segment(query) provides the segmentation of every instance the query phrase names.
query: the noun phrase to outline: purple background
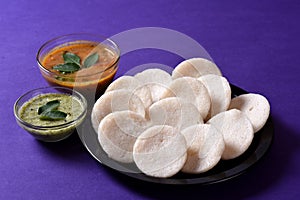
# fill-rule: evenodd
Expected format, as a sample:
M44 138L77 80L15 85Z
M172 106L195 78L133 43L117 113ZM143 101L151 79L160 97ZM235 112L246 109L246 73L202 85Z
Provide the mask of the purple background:
M1 68L0 123L0 199L138 199L177 198L218 199L226 197L232 199L298 199L300 192L299 188L300 172L300 127L299 118L300 86L299 34L300 0L213 1L207 0L121 1L113 0L107 1L85 0L61 1L32 1L18 0L14 1L2 0L0 4L0 64ZM275 129L275 142L266 157L247 173L230 181L210 186L195 186L181 187L143 184L109 171L92 158L76 135L63 142L51 144L38 142L23 130L17 126L13 114L13 103L24 92L38 87L47 85L41 76L36 64L35 55L42 43L56 36L77 32L90 32L110 36L129 29L149 26L162 27L179 31L191 37L204 46L229 80L240 87L252 92L262 93L270 100ZM174 54L159 50L148 49L132 52L122 57L118 76L131 67L141 64L153 62L174 66L183 60Z

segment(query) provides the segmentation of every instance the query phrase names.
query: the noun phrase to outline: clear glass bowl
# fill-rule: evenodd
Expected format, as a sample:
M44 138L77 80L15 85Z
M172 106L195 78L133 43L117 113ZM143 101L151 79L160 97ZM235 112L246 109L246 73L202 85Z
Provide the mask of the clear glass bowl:
M84 96L78 92L68 88L50 86L52 87L47 87L35 89L28 92L24 94L15 101L14 108L14 113L17 123L21 127L37 139L42 141L49 142L54 142L62 140L66 138L72 134L75 130L77 126L81 124L84 120L86 116L87 112L87 102ZM50 94L63 94L70 95L77 100L80 104L82 108L78 117L69 121L61 123L58 125L34 125L26 121L21 118L20 113L22 106L30 100L41 95L46 94Z
M52 39L48 41L44 44L39 49L36 57L39 68L42 75L50 85L63 86L63 87L74 88L79 91L86 96L85 94L94 94L98 97L104 92L107 86L111 83L116 72L118 68L120 56L120 52L119 48L115 42L108 38L101 36L92 34L84 33L73 34L65 35ZM49 69L49 67L44 66L43 62L46 56L53 51L66 46L77 44L81 44L82 43L91 43L96 44L99 48L101 47L105 49L102 54L100 52L99 59L100 63L100 58L104 58L109 55L112 60L104 64L103 63L103 67L95 68L89 70L85 70L82 74L83 70L73 73L64 74L54 70ZM111 58L111 54L113 55L113 59Z

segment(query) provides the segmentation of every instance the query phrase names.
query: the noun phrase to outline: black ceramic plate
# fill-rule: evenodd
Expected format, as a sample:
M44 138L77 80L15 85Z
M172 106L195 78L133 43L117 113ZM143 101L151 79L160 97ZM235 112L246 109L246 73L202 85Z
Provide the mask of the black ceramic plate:
M134 164L123 164L110 159L101 147L97 139L97 136L92 127L89 119L84 122L83 124L77 131L82 142L93 157L101 163L117 171L133 178L153 183L170 184L210 184L224 181L240 175L260 160L266 153L272 144L273 138L273 125L271 117L270 117L264 127L260 131L256 133L253 142L247 151L239 157L235 159L225 161L221 161L212 169L208 172L196 175L186 174L181 172L170 178L156 178L147 176L140 172ZM233 85L231 85L233 96L236 96L247 93L247 92L240 88Z

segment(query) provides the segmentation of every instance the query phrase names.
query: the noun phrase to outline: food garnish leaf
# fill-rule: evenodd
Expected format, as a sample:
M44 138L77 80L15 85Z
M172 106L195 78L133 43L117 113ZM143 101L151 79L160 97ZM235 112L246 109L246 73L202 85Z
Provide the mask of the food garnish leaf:
M92 54L85 59L83 65L84 68L88 68L97 63L99 59L99 57L98 53L94 53Z
M59 64L53 67L53 69L58 71L62 73L72 73L77 71L81 69L82 68L88 68L97 63L99 59L99 56L97 52L94 53L90 55L83 61L83 65L79 64L81 63L81 60L79 56L73 53L69 52L66 52L63 54L64 64Z
M53 69L58 71L61 72L68 73L72 73L78 71L80 68L80 66L74 63L67 63L63 64L60 64L53 67Z
M70 52L65 52L63 55L64 63L74 63L78 65L79 67L80 65L81 60L80 57L75 54L74 54Z
M39 115L43 113L43 112L52 111L50 110L55 110L59 107L60 103L60 101L58 100L52 100L54 101L50 101L48 102L44 105L38 108L38 113Z
M42 120L62 120L66 118L67 114L61 111L55 110L52 110L48 111L41 113L40 118Z
M57 108L59 107L60 103L60 101L58 100L53 100L46 103L46 104L38 108L38 114L40 119L43 120L61 120L66 118L67 114L61 111L58 111Z

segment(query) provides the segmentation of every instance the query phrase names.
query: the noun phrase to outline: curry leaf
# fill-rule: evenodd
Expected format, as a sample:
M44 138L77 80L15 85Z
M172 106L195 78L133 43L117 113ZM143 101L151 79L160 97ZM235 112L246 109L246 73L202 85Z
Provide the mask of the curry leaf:
M55 110L50 110L52 111L48 111L41 113L40 118L42 120L62 120L66 118L67 114L61 111Z
M99 59L99 57L98 53L94 53L92 54L85 59L83 65L84 68L88 68L97 63Z
M38 113L39 115L43 113L43 112L52 111L50 110L55 110L59 107L60 103L60 101L58 100L52 100L54 101L50 101L48 102L44 105L38 108Z
M58 71L60 72L71 73L79 70L80 68L80 66L74 63L66 63L64 64L60 64L53 67L53 69Z
M63 55L64 63L74 63L78 65L79 67L80 65L81 60L80 57L75 54L74 54L70 52L65 52Z

